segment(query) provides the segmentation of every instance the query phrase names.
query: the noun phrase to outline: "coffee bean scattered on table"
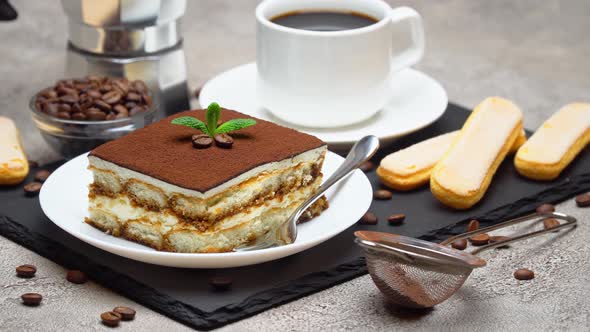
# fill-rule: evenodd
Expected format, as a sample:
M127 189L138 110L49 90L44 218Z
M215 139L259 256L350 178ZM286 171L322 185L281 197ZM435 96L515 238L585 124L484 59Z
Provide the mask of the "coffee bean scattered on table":
M49 176L50 176L51 172L47 170L40 170L35 173L34 180L40 182L45 182Z
M490 239L490 236L484 233L485 234L479 234L469 237L469 241L470 241L472 245L477 246L482 246L488 243Z
M575 201L578 207L590 207L590 193L585 193L587 194L583 194L576 196Z
M41 303L43 296L37 293L26 293L20 296L23 304L29 306L37 306Z
M541 205L536 208L536 212L541 213L547 213L554 212L555 210L555 206L551 204L547 203Z
M467 226L467 232L469 232L474 231L479 229L479 221L474 219L470 221Z
M101 314L100 317L103 324L110 327L114 327L118 326L120 322L122 317L119 313L112 311L108 311Z
M381 189L380 190L376 190L374 193L373 198L377 200L388 200L392 198L392 192L387 190Z
M86 283L88 279L87 276L84 272L77 270L70 270L67 272L66 279L70 282L76 284L82 284Z
M467 248L467 240L465 239L460 239L455 241L451 243L452 248L459 250L463 250Z
M378 223L378 219L376 215L374 213L370 212L366 212L361 218L358 222L359 224L366 225L375 225Z
M41 189L42 185L40 182L31 182L23 186L23 190L24 190L26 196L32 197L38 195Z
M524 269L519 269L514 272L514 277L519 280L530 280L534 278L534 272L528 269L522 268Z
M194 148L199 149L204 149L210 147L213 143L213 139L208 135L204 134L201 134L197 135L193 135L192 138L192 143Z
M406 215L404 214L393 214L388 217L387 220L390 225L398 225L404 222Z
M122 306L116 306L112 311L121 315L121 319L124 321L128 321L133 320L136 314L135 310L131 308Z
M29 264L25 264L17 267L16 268L16 275L21 278L31 278L35 276L37 269L34 265Z
M210 279L209 282L213 289L217 291L224 291L228 290L231 286L233 282L233 278L226 276L215 276Z
M560 224L560 223L557 219L553 218L550 218L543 220L544 229L548 230L551 229L558 227Z
M37 162L33 160L28 160L28 164L30 168L35 168L39 167L39 166L38 162Z
M364 173L372 171L375 167L375 165L374 163L370 161L365 161L367 162L362 163L359 167Z
M229 135L225 133L221 133L223 134L216 134L214 137L215 144L219 147L228 149L232 147L233 143L233 138Z
M53 117L69 120L88 121L114 120L124 118L148 111L152 105L152 100L147 87L143 81L130 81L125 78L116 78L97 76L89 76L79 79L66 79L56 82L54 86L41 91L36 95L35 108L39 111Z

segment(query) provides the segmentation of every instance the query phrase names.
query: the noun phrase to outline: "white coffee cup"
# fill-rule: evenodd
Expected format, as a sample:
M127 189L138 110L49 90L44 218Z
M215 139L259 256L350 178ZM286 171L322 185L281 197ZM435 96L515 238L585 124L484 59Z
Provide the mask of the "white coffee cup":
M390 79L395 72L417 63L422 58L424 51L424 33L421 17L415 10L407 7L392 8L382 0L265 0L256 8L257 32L257 66L258 70L257 93L260 105L282 120L298 125L322 128L350 125L368 119L385 106L391 95ZM362 13L376 19L376 23L361 28L337 31L313 31L286 27L270 21L280 15L298 11L329 11ZM396 49L395 33L403 24L407 24L411 45L404 49Z

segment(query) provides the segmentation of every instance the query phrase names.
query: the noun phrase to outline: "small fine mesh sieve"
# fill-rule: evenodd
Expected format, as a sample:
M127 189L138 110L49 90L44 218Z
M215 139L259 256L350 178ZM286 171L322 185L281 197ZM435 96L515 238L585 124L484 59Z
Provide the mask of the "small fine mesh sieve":
M575 226L576 218L560 213L537 213L508 221L489 227L455 236L439 244L429 242L399 235L379 232L363 231L355 231L356 241L365 251L367 267L373 281L385 296L393 303L399 306L411 308L428 308L443 302L457 291L463 284L469 276L473 269L485 266L487 262L474 254L490 248L502 246L515 241L535 236L562 228ZM537 219L536 223L546 218L554 218L564 220L559 226L551 229L545 229L511 237L510 239L493 243L479 248L470 253L457 250L446 246L456 240L491 231L526 221Z

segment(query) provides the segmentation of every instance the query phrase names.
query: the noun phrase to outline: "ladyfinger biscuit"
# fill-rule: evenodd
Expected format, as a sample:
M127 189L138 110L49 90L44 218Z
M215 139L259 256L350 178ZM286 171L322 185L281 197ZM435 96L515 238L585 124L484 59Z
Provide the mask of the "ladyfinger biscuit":
M431 172L437 162L441 159L458 135L460 131L454 131L449 133L440 135L415 144L411 146L388 155L381 161L377 170L377 174L383 184L391 188L402 191L412 190L428 183L430 179ZM520 146L526 142L526 136L523 129L518 138L512 147L510 152L516 152Z
M551 180L557 178L560 174L590 141L590 103L572 103L563 107L549 118L531 137L529 141L518 150L514 161L517 171L522 175L528 178L538 180Z
M445 205L458 209L466 209L476 204L484 195L498 167L508 153L522 131L522 113L518 107L508 100L497 97L491 97L486 99L477 106L467 120L457 137L443 157L433 169L430 181L431 191L436 198Z
M8 118L0 116L0 185L13 185L22 182L28 174L29 170L28 162L21 146L18 131L13 121Z

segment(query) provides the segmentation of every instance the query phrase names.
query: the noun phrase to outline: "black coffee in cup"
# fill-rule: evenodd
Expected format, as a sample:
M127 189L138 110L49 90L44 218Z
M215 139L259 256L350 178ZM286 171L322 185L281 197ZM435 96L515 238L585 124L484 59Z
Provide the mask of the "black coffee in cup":
M285 13L272 18L271 21L277 24L290 28L315 31L338 31L362 28L376 23L378 20L365 14L356 12L322 11L313 11L298 11Z

